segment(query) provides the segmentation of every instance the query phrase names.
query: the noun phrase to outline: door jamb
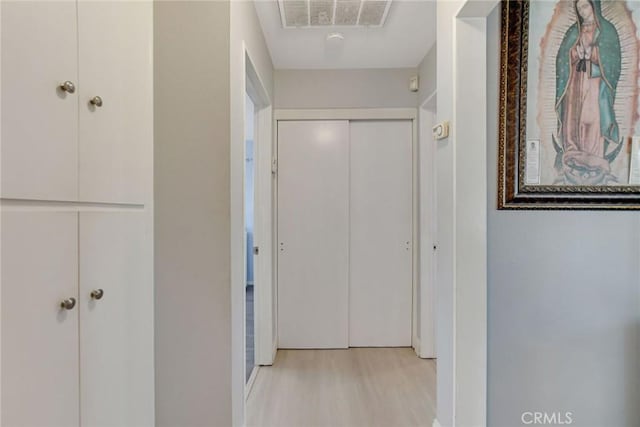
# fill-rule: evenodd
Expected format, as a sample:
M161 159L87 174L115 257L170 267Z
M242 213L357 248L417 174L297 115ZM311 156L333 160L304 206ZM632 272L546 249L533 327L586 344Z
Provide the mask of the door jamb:
M431 132L431 126L435 125L437 104L436 106L437 92L435 89L421 104L419 110L419 179L420 225L419 229L421 253L419 264L420 308L420 335L418 339L419 346L415 350L421 358L437 358L436 341L436 293L437 289L436 260L437 232L436 183L436 157L435 141ZM427 121L427 115L431 115L431 120Z
M487 173L485 160L487 149L487 111L491 106L486 105L487 75L487 18L501 1L497 0L465 0L453 17L451 55L453 61L452 84L452 127L450 141L454 150L453 174L454 190L453 228L453 314L453 330L453 376L452 425L487 426L487 282ZM471 59L474 64L473 70L467 66ZM434 425L440 424L436 418Z
M254 245L260 248L260 256L254 257L254 356L256 366L273 364L273 355L271 351L273 338L272 323L272 294L270 290L272 286L271 245L272 232L271 221L271 160L272 134L271 130L272 120L272 103L262 79L257 72L247 47L243 42L245 80L244 89L254 104ZM243 269L246 269L246 240L243 244ZM243 204L241 216L244 225L245 209ZM246 344L245 342L243 356L246 357ZM244 194L244 168L242 190ZM246 109L243 96L243 112ZM247 277L244 271L243 280ZM245 128L243 113L243 129ZM251 388L246 386L247 391Z

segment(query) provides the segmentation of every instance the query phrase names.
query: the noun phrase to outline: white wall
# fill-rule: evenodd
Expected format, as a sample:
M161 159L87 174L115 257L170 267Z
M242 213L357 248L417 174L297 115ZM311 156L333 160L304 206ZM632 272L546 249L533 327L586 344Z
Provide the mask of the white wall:
M437 274L436 345L438 353L437 404L437 416L441 426L451 426L453 421L454 371L453 361L454 307L453 284L454 218L454 161L453 132L449 138L437 142L436 166L437 198ZM463 2L442 0L437 3L437 122L453 119L453 106L453 77L454 73L453 54L453 32L455 16Z
M435 317L432 311L435 307L434 301L428 301L434 294L431 286L431 272L434 267L431 262L433 253L431 249L435 242L432 230L432 215L431 208L433 193L435 189L433 181L433 167L431 150L433 143L431 130L434 119L432 112L435 112L435 98L431 98L437 88L437 78L436 57L437 48L435 44L427 53L418 67L419 89L417 96L418 117L419 159L419 188L420 220L419 224L420 236L419 248L420 270L417 291L416 335L420 341L420 357L433 356L432 350L424 350L425 347L431 348L435 347L423 341L423 327L432 331L435 323ZM419 110L430 97L434 105L429 105L430 110L426 113ZM429 307L422 308L423 304Z
M245 246L243 216L245 77L245 45L269 98L273 90L273 69L252 1L217 2L162 1L155 3L154 21L155 53L155 127L156 243L155 247L156 301L156 402L158 426L226 426L243 424L244 404L244 254Z
M157 420L159 426L219 426L242 425L244 416L244 223L243 219L245 80L245 47L269 98L273 98L273 66L251 1L216 2L162 1L155 4L155 35L156 231L156 332ZM270 149L271 140L263 141Z
M276 70L274 82L275 107L281 109L318 109L341 108L392 108L413 107L417 106L417 94L409 91L409 78L417 74L417 69L413 68L399 69L328 70Z
M155 179L155 282L156 403L156 421L158 426L231 426L231 330L230 255L229 249L230 227L229 161L230 157L229 68L229 2L158 1L154 3Z
M273 66L252 0L230 1L230 118L231 122L230 135L230 177L231 192L230 196L231 222L230 248L232 261L231 272L232 340L231 346L232 368L232 386L233 426L241 426L244 422L244 407L245 401L244 386L245 382L244 371L245 364L244 341L245 337L244 328L245 270L244 255L246 251L244 233L243 211L244 199L244 168L245 160L244 149L246 76L245 67L245 48L266 91L269 98L273 100ZM264 141L258 141L257 152L270 157L270 153L261 150ZM259 238L259 230L256 230L255 239Z
M488 55L487 96L489 141L487 156L488 172L488 306L488 425L497 427L522 425L521 416L523 411L572 412L573 426L640 426L640 270L640 212L566 211L497 211L497 143L500 15L496 9L488 21L487 51Z
M421 62L418 67L418 72L420 85L418 93L418 106L422 105L427 98L437 89L437 44L435 44L427 53Z
M487 226L486 199L486 147L487 143L486 62L486 15L489 11L478 13L479 4L474 5L477 11L469 12L469 2L460 13L474 18L456 19L455 71L453 132L454 166L454 329L454 417L455 426L477 425L486 422L486 231Z
M486 87L486 102L477 109L479 115L486 108L487 118L486 206L487 212L487 294L488 316L487 403L488 425L501 427L523 425L521 416L524 411L541 411L549 414L571 412L574 426L636 426L640 424L640 412L636 403L640 397L640 214L634 212L496 211L499 50L499 11L494 11L487 21L487 81L466 88L463 80L454 90L455 66L465 69L464 58L454 55L463 51L466 39L484 25L481 21L453 22L462 2L438 2L438 115L440 119L455 119L471 96ZM458 191L467 179L462 175L478 168L460 161L461 150L475 138L454 123L454 132L449 141L439 146L439 203L449 203L446 193ZM456 396L456 406L471 396L461 396L465 381L474 375L453 369L441 357L438 364L438 419L443 426L452 424L450 399ZM448 224L448 218L476 199L458 195L452 209L439 207L440 247L451 242L468 224ZM438 325L439 352L448 337L442 337L442 329L448 329L452 319L450 307L458 313L456 328L456 353L461 353L460 310L470 303L445 294L441 312L446 327ZM458 255L453 291L459 296L461 282L470 280L460 276L461 250L454 247ZM437 267L448 268L449 249ZM457 414L456 425L467 425ZM459 51L453 49L456 38ZM454 390L452 377L458 380Z

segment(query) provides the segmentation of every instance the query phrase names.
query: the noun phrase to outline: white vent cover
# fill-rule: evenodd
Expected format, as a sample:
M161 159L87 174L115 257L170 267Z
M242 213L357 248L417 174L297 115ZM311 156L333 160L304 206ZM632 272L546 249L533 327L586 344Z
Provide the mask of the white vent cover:
M381 27L385 22L392 0L278 0L282 24L285 28L344 26L355 27L359 26L374 27Z

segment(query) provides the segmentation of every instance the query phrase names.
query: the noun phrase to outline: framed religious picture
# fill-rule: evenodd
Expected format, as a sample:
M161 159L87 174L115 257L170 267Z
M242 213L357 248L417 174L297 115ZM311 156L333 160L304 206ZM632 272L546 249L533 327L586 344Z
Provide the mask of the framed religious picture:
M640 124L638 111L640 66L640 2L612 0L574 0L542 1L513 0L502 2L498 198L498 209L640 209Z

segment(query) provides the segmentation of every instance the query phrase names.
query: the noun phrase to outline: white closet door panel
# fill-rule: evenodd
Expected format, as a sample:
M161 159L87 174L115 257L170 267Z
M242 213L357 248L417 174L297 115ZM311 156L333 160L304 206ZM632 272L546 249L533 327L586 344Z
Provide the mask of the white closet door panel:
M27 426L73 427L79 425L78 306L70 310L61 309L60 302L68 298L78 298L77 229L77 214L72 212L59 213L41 212L2 212L1 263L2 305L1 309L2 345L2 416L1 425L14 427Z
M2 71L1 92L2 112L1 125L2 133L1 160L2 198L11 198L54 200L77 200L78 98L78 80L76 3L72 1L1 1L1 57ZM77 87L74 94L66 93L59 89L59 84L69 80Z
M349 223L348 192L348 160L349 128L347 121L301 121L297 122L279 122L278 129L278 339L280 348L346 348L348 344L348 228Z
M145 178L150 167L153 134L152 1L102 1L80 0L78 6L80 73L82 84L80 91L80 167L80 199L84 201L142 203L144 199ZM90 100L96 96L100 96L104 104L100 107L90 105Z
M81 370L81 422L83 426L98 427L102 426L137 427L154 425L153 362L153 286L151 274L152 267L145 236L145 214L141 212L111 212L107 213L80 213L80 338ZM101 299L92 299L91 293L98 290L104 291Z
M412 290L412 127L411 121L363 121L351 122L350 165L350 281L349 314L350 346L411 346Z

